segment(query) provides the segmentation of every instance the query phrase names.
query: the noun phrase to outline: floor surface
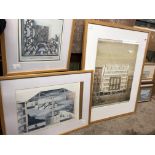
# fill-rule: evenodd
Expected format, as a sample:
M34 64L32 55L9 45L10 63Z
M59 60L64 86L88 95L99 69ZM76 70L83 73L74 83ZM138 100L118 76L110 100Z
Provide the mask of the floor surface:
M155 135L155 97L153 98L151 102L138 103L137 109L136 113L134 113L130 115L125 116L116 118L110 120L106 120L98 123L93 124L86 128L81 129L77 131L70 133L70 135Z

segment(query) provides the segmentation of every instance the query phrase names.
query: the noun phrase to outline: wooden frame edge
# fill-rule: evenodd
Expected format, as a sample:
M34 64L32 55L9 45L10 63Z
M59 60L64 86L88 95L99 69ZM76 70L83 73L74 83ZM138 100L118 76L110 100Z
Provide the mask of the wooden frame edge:
M104 26L116 28L129 30L142 32L149 33L150 33L150 31L143 28L138 28L124 25L117 23L108 22L95 20L93 19L87 19L86 22L88 24L92 24Z
M137 111L138 103L138 94L140 90L141 82L142 77L145 64L147 53L148 48L151 34L150 30L148 33L148 36L146 44L145 51L144 50L145 54L144 52L144 58L141 72L139 84L139 88L138 89L136 102L134 110L136 112Z
M153 82L153 78L149 78L151 79L141 79L141 83L152 83Z
M67 66L67 70L69 70L70 65L70 61L72 53L73 44L74 36L75 32L74 34L75 30L75 21L76 23L75 19L72 19L72 27L70 39L69 51L68 56Z
M82 109L83 103L83 94L84 82L82 82L84 81L80 82L80 87L79 100L79 119L82 119L82 115L83 107Z
M91 79L91 83L90 90L91 90L90 93L90 98L89 111L89 124L91 124L91 117L92 111L91 113L92 109L92 103L93 93L93 89L94 75L94 71L93 71Z
M4 75L7 76L14 76L23 75L32 74L36 74L49 73L56 72L60 72L69 71L66 69L58 69L56 70L43 70L45 71L40 70L34 71L30 72L32 71L28 72L27 71L25 72L18 72L20 73L15 72L9 73Z
M144 83L146 84L142 84L141 83L140 88L153 87L154 86L153 83Z
M150 66L151 65L155 65L155 63L151 62L145 62L145 65Z
M86 53L87 39L88 27L88 23L86 19L84 22L84 30L83 35L82 48L82 56L81 65L81 69L83 69L84 71L85 67Z
M35 78L40 77L55 76L65 75L76 74L91 73L94 71L92 70L80 70L78 71L73 71L59 72L52 72L48 73L36 74L19 75L5 76L0 76L0 81L7 80L21 79L28 78Z
M0 121L2 129L2 134L5 135L6 135L6 127L4 118L4 114L2 101L1 88L0 89Z
M74 132L87 127L89 126L89 124L84 126L83 126L79 128L71 130L72 131L65 132L59 135L64 135L65 136L72 133L73 132Z
M7 75L7 65L6 54L5 49L6 51L5 46L5 36L4 31L1 35L0 40L1 45L1 49L2 63L3 75Z

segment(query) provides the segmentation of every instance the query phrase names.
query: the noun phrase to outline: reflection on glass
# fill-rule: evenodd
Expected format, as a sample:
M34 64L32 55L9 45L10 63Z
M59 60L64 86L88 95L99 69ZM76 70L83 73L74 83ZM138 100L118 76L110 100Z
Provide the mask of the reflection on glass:
M124 43L124 42L109 40L103 40L99 39L98 42L97 51L96 62L94 79L93 96L93 106L99 106L127 101L130 99L130 95L135 67L136 60L138 48L138 44Z

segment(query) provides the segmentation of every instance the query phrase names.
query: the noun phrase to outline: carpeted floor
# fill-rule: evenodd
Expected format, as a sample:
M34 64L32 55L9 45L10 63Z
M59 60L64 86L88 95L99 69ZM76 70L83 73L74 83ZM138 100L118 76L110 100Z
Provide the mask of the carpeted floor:
M138 105L136 113L129 115L121 117L116 118L114 119L108 120L93 124L86 128L81 129L77 131L70 133L70 135L155 135L155 99L151 99L153 100L150 102L138 103Z

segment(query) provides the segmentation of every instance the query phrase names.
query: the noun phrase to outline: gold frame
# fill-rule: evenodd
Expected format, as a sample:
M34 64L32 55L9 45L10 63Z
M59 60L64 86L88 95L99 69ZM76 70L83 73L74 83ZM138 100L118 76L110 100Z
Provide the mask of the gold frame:
M145 52L144 57L143 64L141 72L141 76L142 78L142 74L144 66L146 56L149 43L151 32L145 29L141 29L133 27L126 26L114 23L99 21L93 20L87 19L89 20L85 20L84 35L83 39L82 56L82 60L81 67L83 71L85 68L86 51L87 42L87 38L88 24L93 24L97 25L106 26L110 27L123 29L127 30L143 32L148 33L148 37L145 49ZM121 114L119 115L106 118L95 121L92 121L90 120L91 116L91 111L92 103L91 101L90 112L90 116L89 120L90 124L92 124L100 122L104 120L107 120L120 117L135 113L137 108L138 96L137 97L135 107L133 112L125 113L126 114ZM140 80L139 83L139 87L138 91L140 88ZM93 90L93 86L92 87L92 92ZM93 85L93 83L91 84ZM92 99L92 96L91 97Z
M91 74L90 89L90 95L89 110L88 125L80 127L80 128L72 130L73 131L67 131L69 132L62 133L62 135L65 134L69 133L76 130L89 126L90 114L91 101L92 87L93 71L94 70L88 70L86 71L82 70L80 71L74 71L60 72L50 73L34 74L20 75L6 76L2 76L0 77L0 81L9 80L21 79L32 78L40 77L57 76L67 75L76 74L80 74L89 73ZM0 87L0 115L1 121L0 121L2 129L3 134L7 135L6 134L6 130L4 118L3 106L1 92L2 91ZM81 119L82 115L82 110L81 112L82 106L83 103L80 103L79 106L79 119ZM83 82L80 82L80 95L83 91ZM82 101L82 99L80 96L80 101Z
M59 69L53 70L55 69L51 70L42 70L30 71L20 72L8 73L7 66L6 50L5 45L5 36L4 31L1 36L1 37L0 41L1 39L1 51L2 57L3 71L3 75L5 76L20 75L33 74L48 73L53 72L64 71L68 71L69 69L71 54L72 44L74 37L75 22L76 21L72 20L71 33L69 45L68 54L67 62L66 67L68 68L64 69Z
M151 93L150 91L151 95L150 93L150 99L148 100L142 101L138 100L138 103L149 102L151 101L153 90L153 84L150 84L152 86L148 86L149 84L141 84L140 89L138 95L139 95L141 94L139 94L142 88L151 88ZM139 97L140 96L138 96L138 97Z

